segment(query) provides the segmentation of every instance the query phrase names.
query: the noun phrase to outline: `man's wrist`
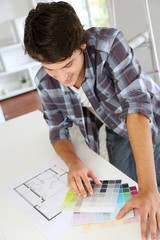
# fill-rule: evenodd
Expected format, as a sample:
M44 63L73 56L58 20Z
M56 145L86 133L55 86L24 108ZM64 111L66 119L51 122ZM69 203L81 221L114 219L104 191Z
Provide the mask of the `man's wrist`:
M70 168L73 164L80 163L81 163L81 160L77 157L72 158L70 161L69 161L66 163L68 168L69 170Z
M143 192L153 191L158 189L156 181L145 181L147 182L142 181L144 182L140 182L138 183L139 189L139 191L145 191Z

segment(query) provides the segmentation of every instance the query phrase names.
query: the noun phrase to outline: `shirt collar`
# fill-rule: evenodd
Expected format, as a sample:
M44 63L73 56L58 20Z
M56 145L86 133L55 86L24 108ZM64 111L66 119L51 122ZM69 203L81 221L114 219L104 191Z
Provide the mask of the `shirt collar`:
M85 78L90 78L88 79L92 78L92 80L95 76L93 63L92 63L88 49L87 48L84 50L84 54L85 68Z

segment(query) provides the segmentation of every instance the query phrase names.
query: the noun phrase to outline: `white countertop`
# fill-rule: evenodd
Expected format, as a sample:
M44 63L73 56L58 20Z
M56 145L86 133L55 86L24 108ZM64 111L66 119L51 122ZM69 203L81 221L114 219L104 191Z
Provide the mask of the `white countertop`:
M30 113L8 121L4 123L0 124L0 161L1 165L0 172L0 185L12 180L25 173L48 160L53 159L56 154L50 143L47 123L43 120L43 114L39 111L35 111ZM39 240L45 240L46 238L33 224L24 214L20 211L0 192L0 227L2 229L7 240L26 240L30 239ZM60 240L69 240L73 239L86 240L90 239L95 240L95 239L124 240L139 240L141 239L139 222L135 223L106 228L90 232L83 232L81 227L77 226L71 227L67 232L58 238ZM73 140L77 153L84 162L91 168L92 168L100 179L122 179L123 183L128 182L130 186L136 185L137 184L105 160L88 148L84 143L78 142L74 139Z

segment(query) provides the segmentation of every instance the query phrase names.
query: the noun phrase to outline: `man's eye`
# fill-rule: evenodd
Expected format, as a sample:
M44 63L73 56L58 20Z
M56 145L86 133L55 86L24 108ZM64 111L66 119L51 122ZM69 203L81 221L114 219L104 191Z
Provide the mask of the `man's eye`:
M46 69L46 71L51 72L55 71L51 69Z
M71 63L67 65L66 68L68 68L73 64Z

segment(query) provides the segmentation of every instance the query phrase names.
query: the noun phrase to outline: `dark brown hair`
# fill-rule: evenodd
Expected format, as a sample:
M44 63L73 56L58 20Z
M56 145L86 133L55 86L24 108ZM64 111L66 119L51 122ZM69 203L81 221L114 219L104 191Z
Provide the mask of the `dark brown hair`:
M71 5L62 1L57 2L45 3L38 3L36 8L31 10L28 15L25 22L24 39L25 52L32 58L37 61L51 63L62 61L70 57L75 50L81 48L82 43L88 43L89 33L83 29L83 27L75 11Z

